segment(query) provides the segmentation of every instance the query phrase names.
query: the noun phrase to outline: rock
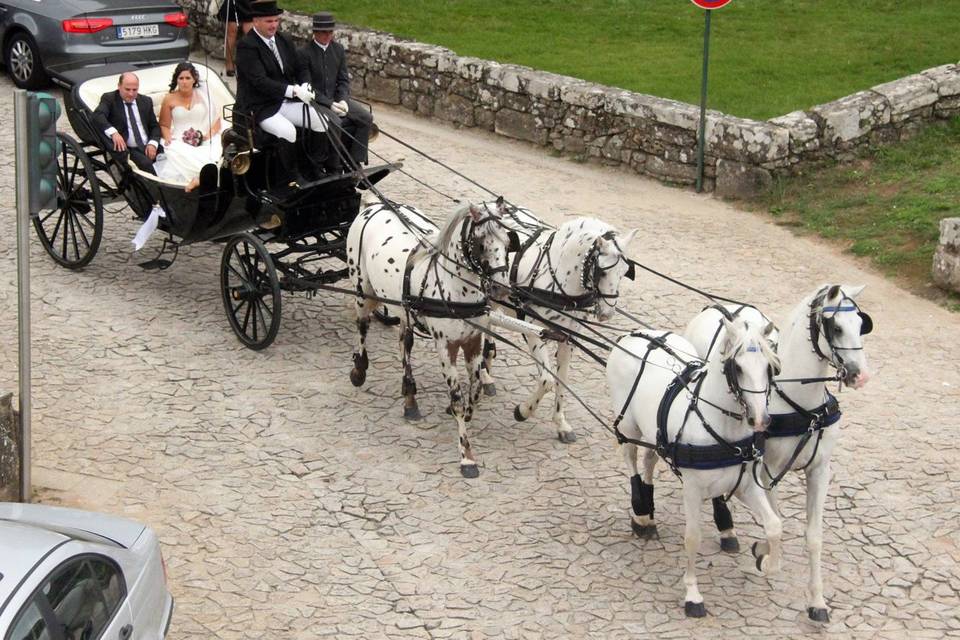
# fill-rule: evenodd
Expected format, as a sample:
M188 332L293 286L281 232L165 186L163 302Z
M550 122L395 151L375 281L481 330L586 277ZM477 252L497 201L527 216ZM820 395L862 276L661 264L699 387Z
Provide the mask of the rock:
M940 237L938 246L933 259L932 275L935 284L944 289L960 293L960 217L941 219L940 224Z
M538 125L537 118L529 114L504 108L497 112L495 119L495 125L494 129L496 133L540 144L546 144L547 131Z
M723 197L738 198L753 198L772 186L773 178L770 171L762 168L721 158L717 161L716 182L716 194Z
M840 142L850 142L870 132L873 128L889 123L891 119L890 106L884 96L871 91L862 91L829 103L814 107L810 112L822 120L824 126L823 139L830 146Z

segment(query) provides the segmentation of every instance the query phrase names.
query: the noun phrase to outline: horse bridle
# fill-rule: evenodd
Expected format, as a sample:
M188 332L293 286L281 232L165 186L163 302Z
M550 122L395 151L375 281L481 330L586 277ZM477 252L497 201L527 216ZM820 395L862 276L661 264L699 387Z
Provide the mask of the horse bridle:
M506 227L496 215L491 213L479 220L465 219L461 227L461 244L465 261L470 269L485 279L490 280L497 274L507 272L509 268L509 261L506 254L517 251L519 247L519 238L516 232ZM476 230L491 221L507 230L508 242L504 257L504 265L497 267L491 267L488 260L483 257L484 250L482 244L476 239Z
M836 306L822 306L830 287L825 287L819 291L810 304L809 323L810 338L814 351L821 360L828 360L837 371L841 379L845 376L846 370L843 358L839 351L862 351L864 346L854 347L842 347L835 345L832 339L834 332L836 314L843 312L857 312L861 319L860 336L866 335L872 332L873 322L869 314L862 311L855 301L840 290L840 300ZM829 356L823 353L819 343L821 335L825 338L830 352ZM823 314L828 312L833 313L828 317Z
M612 270L622 261L627 262L628 268L624 276L631 281L635 279L635 268L634 263L625 257L625 253L616 241L616 232L610 229L596 239L585 257L581 271L581 284L584 290L594 296L594 302L599 305L600 300L615 300L619 298L619 286L615 293L603 293L600 288L600 281L608 271ZM600 240L610 240L619 252L617 259L609 265L603 267L600 263ZM551 264L551 274L560 287Z

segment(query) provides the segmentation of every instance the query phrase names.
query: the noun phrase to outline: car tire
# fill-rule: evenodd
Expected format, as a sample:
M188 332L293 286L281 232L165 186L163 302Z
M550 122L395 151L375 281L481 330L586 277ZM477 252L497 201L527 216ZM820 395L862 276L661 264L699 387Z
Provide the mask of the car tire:
M49 85L50 79L43 66L37 45L29 34L24 32L19 32L12 35L4 51L4 60L7 70L16 86L23 89L38 89Z

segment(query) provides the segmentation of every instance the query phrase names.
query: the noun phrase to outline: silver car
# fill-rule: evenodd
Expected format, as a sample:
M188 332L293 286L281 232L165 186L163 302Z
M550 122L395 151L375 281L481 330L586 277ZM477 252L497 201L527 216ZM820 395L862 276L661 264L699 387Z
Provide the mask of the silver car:
M150 528L132 521L96 513L40 505L0 503L0 639L5 640L127 640L132 638L158 640L165 636L172 616L173 600L166 586L166 571L157 537Z
M0 41L2 45L3 61L17 86L28 89L41 88L65 72L82 67L101 65L111 62L128 62L135 65L186 60L188 56L187 15L176 2L160 0L0 0Z

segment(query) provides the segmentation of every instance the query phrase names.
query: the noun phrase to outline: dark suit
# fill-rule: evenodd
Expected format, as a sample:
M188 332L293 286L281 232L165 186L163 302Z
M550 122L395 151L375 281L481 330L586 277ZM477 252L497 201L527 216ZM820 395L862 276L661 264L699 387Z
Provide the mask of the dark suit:
M328 113L334 124L333 130L339 132L341 127L345 133L341 138L355 164L365 163L367 158L367 146L373 119L367 108L359 102L350 99L350 84L345 49L337 42L332 40L325 51L312 39L300 52L307 70L309 80L315 93L317 102L329 108L333 102L344 101L348 104L348 114L341 118L333 112Z
M143 148L129 146L129 142L131 138L127 118L126 107L119 91L115 90L102 95L100 102L95 110L93 115L95 123L107 141L109 150L113 148L113 141L104 132L111 127L115 128L128 144L128 151L130 157L139 168L154 174L153 161L148 158ZM162 134L154 110L153 102L148 96L138 95L136 99L136 108L146 134L143 141L144 145L151 140L157 141L157 153L162 151L160 144Z
M255 30L251 29L238 43L236 56L237 72L237 102L244 111L253 112L256 122L260 122L276 114L285 98L285 93L288 86L301 84L309 79L293 44L286 36L279 32L275 34L275 42L283 64L282 70L271 50Z

